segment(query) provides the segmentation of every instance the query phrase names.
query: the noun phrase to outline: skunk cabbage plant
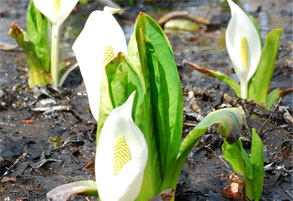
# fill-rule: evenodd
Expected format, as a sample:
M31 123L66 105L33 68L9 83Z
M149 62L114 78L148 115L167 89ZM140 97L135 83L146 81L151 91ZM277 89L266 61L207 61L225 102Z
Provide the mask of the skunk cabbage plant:
M233 171L239 174L243 175L244 179L245 189L245 194L248 200L256 200L256 201L261 199L264 180L264 166L263 149L263 145L262 141L254 129L252 129L252 135L251 152L249 157L243 147L240 139L233 144L229 144L225 140L222 146L223 154L226 160L232 165Z
M260 58L261 54L261 42L257 31L252 22L242 9L239 8L232 0L228 0L229 5L231 10L231 18L228 25L226 32L226 45L228 53L232 62L234 66L235 71L239 78L240 82L241 94L241 98L246 99L247 97L248 83L252 76L255 72L259 63Z
M215 124L220 127L221 135L230 143L237 141L243 121L242 111L236 108L227 108L212 112L204 119L182 140L183 116L183 101L181 84L172 50L169 41L159 25L148 15L140 13L136 21L134 31L129 43L127 52L120 52L109 60L105 61L105 55L103 60L98 62L94 59L87 57L90 55L95 58L99 58L100 50L95 42L99 36L99 32L87 36L88 44L80 47L80 51L84 54L77 55L79 63L83 59L89 59L87 65L89 71L93 68L100 68L93 77L92 85L101 85L95 88L95 93L100 95L94 101L99 101L96 158L96 181L83 181L75 183L74 186L68 184L58 187L47 194L48 198L53 199L62 196L62 192L76 191L78 193L92 193L95 182L97 185L96 190L102 201L112 200L147 201L157 196L162 192L169 192L170 200L175 200L175 190L181 170L192 148L209 127ZM100 42L102 49L111 45L116 49L106 38ZM85 24L96 27L100 26L100 20L96 19L96 23ZM90 100L94 93L87 93ZM125 39L121 38L118 43L124 43ZM132 95L135 90L136 94L134 100ZM83 75L85 81L90 78ZM105 22L105 29L108 29ZM83 63L80 63L82 69Z
M27 12L27 33L23 30L14 22L12 24L9 32L10 36L14 37L19 45L24 51L28 59L30 65L29 76L29 87L31 88L37 85L42 85L51 84L55 88L61 86L67 75L74 69L72 65L70 68L62 62L59 63L59 33L60 27L77 3L79 0L31 0Z
M68 16L71 12L75 6L77 4L78 0L45 0L47 1L41 0L34 0L34 3L37 9L44 15L48 18L51 23L52 26L50 35L51 35L51 68L51 73L53 84L54 87L57 88L59 80L59 66L58 68L59 62L59 35L60 27L64 21Z
M252 16L247 16L242 9L231 0L227 0L231 10L231 17L226 32L226 44L227 50L234 67L235 71L239 78L240 82L240 86L232 79L226 75L218 71L209 70L188 62L186 63L195 69L209 76L215 77L224 82L232 88L237 96L246 99L251 98L258 104L264 104L266 109L269 110L275 101L277 101L280 97L285 95L292 91L284 92L278 89L271 94L273 95L268 95L270 81L274 70L275 61L279 47L279 43L282 31L281 29L276 29L270 32L266 37L264 45L262 47L262 41L260 37L259 28L255 20Z
M127 52L127 46L125 36L123 31L120 26L112 15L119 10L115 10L108 7L105 7L104 11L95 11L91 13L82 31L76 40L73 45L73 50L76 56L80 69L85 85L88 95L89 102L92 113L94 117L98 122L99 116L100 89L101 83L101 79L104 68L107 63L113 59L115 55L119 52Z

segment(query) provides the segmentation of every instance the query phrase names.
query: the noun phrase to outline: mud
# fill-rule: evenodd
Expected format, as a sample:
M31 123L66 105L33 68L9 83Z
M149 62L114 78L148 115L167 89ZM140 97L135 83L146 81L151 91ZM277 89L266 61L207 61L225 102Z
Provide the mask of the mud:
M73 72L65 82L63 87L56 91L48 86L28 89L27 82L28 64L24 54L18 47L9 51L0 50L0 200L6 201L15 200L46 200L45 196L48 191L59 185L79 180L94 179L92 169L85 166L94 159L96 124L90 112L86 92L78 69ZM132 15L136 15L139 10L145 11L158 20L162 15L171 10L187 10L193 14L202 17L211 21L212 25L206 26L204 31L195 33L178 31L166 32L173 48L182 84L182 88L184 95L184 124L183 137L205 116L216 109L234 106L243 108L246 114L247 124L242 133L245 149L250 150L250 129L255 127L264 142L265 177L264 188L262 200L293 200L292 175L292 123L288 117L293 113L293 107L292 94L285 97L268 112L250 102L244 102L235 97L232 90L226 85L215 79L206 77L184 64L186 60L214 70L218 70L231 76L237 80L227 53L224 42L225 31L230 15L226 6L221 5L219 0L205 1L151 2L147 1L143 4L136 2L133 7L125 5L124 9ZM229 183L228 178L232 173L232 169L224 158L221 151L222 139L212 127L200 140L198 145L192 150L180 176L176 192L176 200L180 201L199 200L229 200L221 195L221 190ZM281 44L272 81L271 88L279 87L284 88L292 87L292 2L284 0L276 2L271 0L267 1L258 1L244 0L240 2L246 11L255 15L260 23L263 36L274 28L283 28ZM9 24L12 20L16 20L25 29L25 14L28 1L14 1L2 0L0 8L0 43L15 45L15 41L7 36ZM78 34L90 10L103 8L96 2L91 1L87 6L78 6L65 24L62 39L64 56L72 55L70 48L74 39ZM122 16L117 18L122 23L127 36L130 36L134 21ZM72 200L86 200L90 197L73 196Z

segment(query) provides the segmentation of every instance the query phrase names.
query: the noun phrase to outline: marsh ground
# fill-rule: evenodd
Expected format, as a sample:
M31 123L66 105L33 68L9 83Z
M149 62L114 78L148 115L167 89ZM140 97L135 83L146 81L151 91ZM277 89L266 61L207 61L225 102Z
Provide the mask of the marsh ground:
M36 87L28 90L27 81L28 64L23 52L18 48L13 47L16 43L7 35L10 23L15 20L25 29L25 15L28 1L16 1L0 0L0 7L0 113L0 200L6 201L13 200L46 200L45 196L48 191L59 185L79 180L94 179L91 168L85 166L93 160L93 155L95 151L95 138L96 124L90 113L86 92L78 69L71 74L60 91L56 91L49 87ZM210 20L212 25L204 26L202 30L196 33L179 31L168 31L167 34L173 49L181 80L184 94L184 136L207 114L216 109L233 106L245 108L248 128L257 128L264 144L265 172L265 182L262 200L293 200L292 173L292 122L290 118L293 111L292 94L284 98L269 111L265 111L252 103L246 103L237 99L226 85L212 78L205 77L184 64L185 61L190 61L214 70L219 70L237 79L234 72L224 45L224 33L230 16L228 8L222 5L219 0L207 1L184 1L173 2L153 1L153 3L138 4L134 7L124 6L124 10L130 15L119 17L127 36L131 34L135 17L139 10L143 10L157 19L171 10L186 10L194 15ZM222 139L217 135L213 129L209 129L207 133L201 138L199 143L192 151L184 167L177 186L176 200L227 200L220 192L228 183L228 177L232 174L232 169L224 159L221 150ZM272 1L265 1L239 0L241 4L247 12L254 14L260 24L263 39L270 30L281 27L283 31L280 48L272 81L271 88L279 87L284 88L292 87L292 51L293 47L292 32L292 1L288 0ZM87 6L78 6L65 24L62 39L62 53L69 51L72 43L80 30L84 21L91 10L103 8L98 1L91 1ZM249 132L243 127L244 145L249 151L250 145ZM86 200L86 197L74 196L71 200Z

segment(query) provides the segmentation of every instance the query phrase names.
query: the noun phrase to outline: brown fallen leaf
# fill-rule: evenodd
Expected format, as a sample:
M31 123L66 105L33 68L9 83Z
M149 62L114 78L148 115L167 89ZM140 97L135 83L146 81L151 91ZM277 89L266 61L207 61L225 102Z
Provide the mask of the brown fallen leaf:
M232 198L234 200L239 200L244 201L244 183L243 179L239 177L234 173L232 173L232 174L229 178L229 185L226 187L221 191L223 195L224 196L228 198Z
M78 194L93 196L98 196L96 185L95 181L87 180L85 181L81 181L65 184L57 187L50 191L46 194L47 198L47 200L54 201L66 201L71 199L69 198L73 195Z
M13 181L13 182L17 181L17 178L13 177L12 178L10 177L3 177L1 180L1 182L5 183L3 182Z
M206 19L199 17L197 17L193 15L187 11L172 11L161 17L158 22L161 27L164 27L165 23L172 19L177 18L183 18L188 19L196 23L206 25L210 24L210 21Z
M33 124L34 122L34 120L30 119L26 119L28 120L21 120L21 123L26 124Z
M17 45L13 45L1 42L0 43L0 50L8 51L15 50L17 47Z
M175 189L166 189L164 190L158 195L149 200L150 201L169 201L171 200L173 195L174 195Z
M85 165L84 169L86 169L90 171L89 174L95 175L95 153L93 153L93 160L92 160L88 163Z

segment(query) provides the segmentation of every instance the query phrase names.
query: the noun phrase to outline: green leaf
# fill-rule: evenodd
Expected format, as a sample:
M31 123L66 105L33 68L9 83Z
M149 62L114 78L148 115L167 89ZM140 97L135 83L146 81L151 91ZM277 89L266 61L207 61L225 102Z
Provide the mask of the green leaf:
M246 197L250 200L258 200L261 198L264 178L264 169L263 164L264 166L263 151L263 145L261 140L258 135L255 131L255 129L252 129L252 139L250 159L244 149L240 140L233 144L228 144L225 140L222 146L223 154L226 160L231 164L233 171L240 174L244 176L245 190Z
M10 27L9 34L11 37L15 38L19 46L23 49L24 53L25 53L30 65L29 72L29 87L31 88L35 86L36 85L41 85L52 84L52 80L51 80L49 72L45 71L42 67L35 52L35 48L34 44L30 41L25 32L14 22L13 22Z
M242 111L237 108L225 108L227 109L222 109L215 111L211 113L200 122L186 137L181 144L180 151L175 162L172 165L167 175L164 179L164 183L163 187L164 189L176 187L177 182L182 168L191 150L196 143L199 138L203 135L210 126L214 125L218 125L221 129L221 135L225 138L230 142L234 142L238 139L241 129L243 122L243 115Z
M241 152L242 148L242 144L241 140L239 140L231 145L224 140L222 147L223 154L225 158L230 164L232 167L233 171L239 174L244 175L245 175L245 164L243 160L242 161L242 156Z
M183 105L181 85L176 64L170 44L166 36L159 25L149 16L143 13L140 13L137 19L135 29L135 35L141 64L142 72L146 82L146 89L149 89L151 94L151 101L154 123L154 133L152 135L156 135L156 146L159 153L159 158L162 176L165 174L170 166L175 160L179 150L181 138L183 118Z
M80 181L61 185L55 188L47 193L47 199L50 200L66 201L69 200L72 195L79 194L91 196L98 196L96 182L91 180L87 180L85 181Z
M233 80L233 79L226 75L218 71L215 71L204 68L198 65L194 64L190 62L186 62L186 64L187 64L196 70L208 76L214 77L222 81L232 88L234 91L236 95L236 96L241 97L240 88L239 84Z
M253 197L253 182L254 174L253 170L252 165L249 158L247 154L243 148L241 140L239 139L238 141L232 144L228 144L225 139L222 146L223 154L225 158L230 164L232 167L233 171L239 174L243 175L244 179L245 187L245 194L251 201Z
M129 75L132 71L128 69L134 69L133 65L129 59L123 53L119 53L112 61L107 64L102 72L101 86L100 97L100 103L99 122L97 132L97 141L99 136L99 135L104 123L104 122L113 109L121 105L126 101L129 96L137 87L141 86L141 82L138 76ZM135 85L132 83L135 82ZM136 101L134 104L135 105Z
M249 97L254 99L254 100L257 104L262 103L266 103L267 95L271 78L274 70L275 64L275 60L278 52L279 46L279 41L281 36L282 30L280 29L276 29L272 31L266 36L265 44L262 50L260 62L257 69L255 73L249 82L248 91L248 95Z
M270 109L275 102L281 97L281 90L277 88L278 89L275 89L268 94L266 101L266 105L265 109L267 110L271 110Z
M79 3L83 5L86 5L88 2L88 0L79 0Z
M252 130L252 141L250 157L250 162L251 162L254 175L253 182L254 188L254 200L260 200L262 195L262 192L264 180L264 164L263 149L263 145L262 141L256 132L254 128Z
M46 17L36 8L32 0L30 2L27 13L27 33L29 37L34 45L34 50L40 64L42 68L48 72L50 72L50 49L48 37L48 21Z

